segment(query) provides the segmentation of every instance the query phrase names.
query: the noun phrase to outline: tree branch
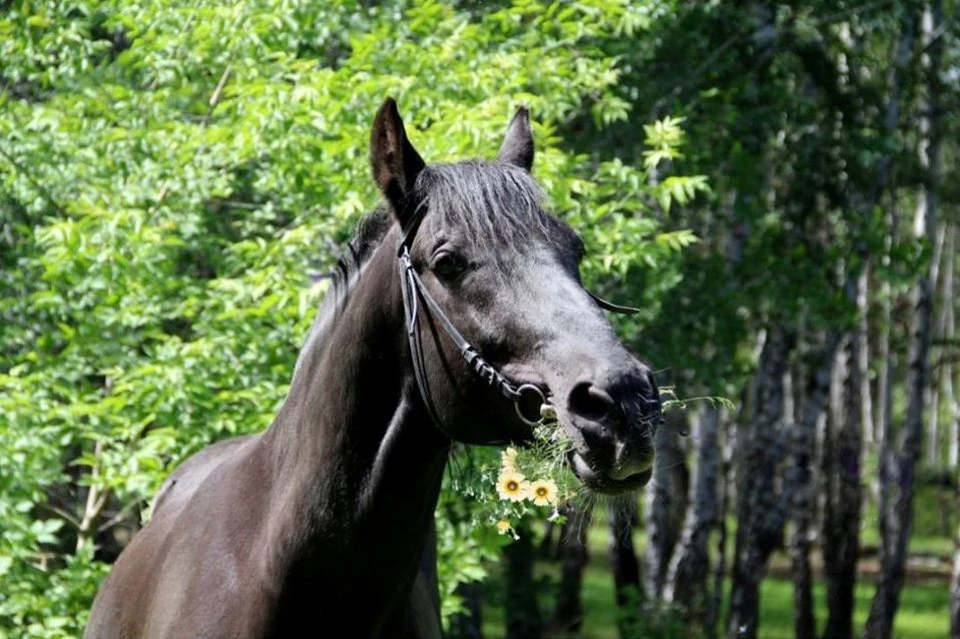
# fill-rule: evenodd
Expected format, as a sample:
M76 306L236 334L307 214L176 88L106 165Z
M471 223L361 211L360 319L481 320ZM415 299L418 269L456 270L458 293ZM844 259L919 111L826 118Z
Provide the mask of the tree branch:
M19 173L30 183L33 187L56 211L60 216L66 216L66 211L52 196L47 189L40 184L30 173L26 171L19 161L0 145L0 152L15 169Z

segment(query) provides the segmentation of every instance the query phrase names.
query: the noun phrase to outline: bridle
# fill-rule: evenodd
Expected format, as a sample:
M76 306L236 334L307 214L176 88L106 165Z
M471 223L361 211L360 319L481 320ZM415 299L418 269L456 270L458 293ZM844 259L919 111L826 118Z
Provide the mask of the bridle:
M518 418L529 426L534 427L555 423L557 419L557 412L544 391L538 385L527 383L517 385L508 379L482 357L477 350L463 337L427 290L412 263L410 252L415 235L428 209L423 203L413 211L410 219L405 226L398 250L402 294L407 331L412 356L414 373L421 396L433 422L440 431L449 436L433 404L429 390L420 332L417 327L420 308L419 300L423 301L426 313L437 321L454 344L470 369L489 386L497 390L504 398L513 403ZM600 307L610 311L625 314L635 314L638 309L610 303L588 292ZM538 412L534 415L525 414L525 407L536 406Z

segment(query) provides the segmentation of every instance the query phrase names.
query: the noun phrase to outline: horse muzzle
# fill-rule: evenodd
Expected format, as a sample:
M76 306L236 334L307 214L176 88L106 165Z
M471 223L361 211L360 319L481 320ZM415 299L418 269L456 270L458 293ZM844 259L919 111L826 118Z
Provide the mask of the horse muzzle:
M658 391L652 375L646 366L639 363L623 374L599 376L600 382L584 381L575 384L568 397L564 412L574 447L568 454L569 466L586 487L596 492L607 494L617 494L638 489L650 481L655 456L654 435L662 418Z

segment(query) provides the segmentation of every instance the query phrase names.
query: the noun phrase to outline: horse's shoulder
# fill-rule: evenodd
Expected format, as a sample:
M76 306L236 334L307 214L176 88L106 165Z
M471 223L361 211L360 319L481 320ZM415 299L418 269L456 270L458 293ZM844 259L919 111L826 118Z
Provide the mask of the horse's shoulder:
M191 496L198 486L218 467L243 449L259 435L246 435L218 441L190 456L173 471L163 483L155 496L152 509L154 515L163 507L171 501L181 501Z

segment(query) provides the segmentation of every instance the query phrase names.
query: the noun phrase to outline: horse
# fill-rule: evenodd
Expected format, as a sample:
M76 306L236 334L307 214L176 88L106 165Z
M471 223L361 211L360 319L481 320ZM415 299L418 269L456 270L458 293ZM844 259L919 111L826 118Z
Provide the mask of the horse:
M531 441L535 427L552 418L569 442L568 465L587 489L609 495L637 489L649 482L654 455L653 435L660 417L659 393L649 367L625 349L602 310L624 310L586 292L578 272L585 244L567 224L544 211L542 193L531 173L535 150L528 111L521 106L510 121L497 159L427 165L409 140L395 101L388 98L375 114L369 160L384 202L360 222L298 355L288 394L268 430L217 443L189 458L168 477L155 498L152 518L124 549L96 595L85 634L86 638L283 637L307 634L333 637L440 636L433 516L452 442L484 445Z

